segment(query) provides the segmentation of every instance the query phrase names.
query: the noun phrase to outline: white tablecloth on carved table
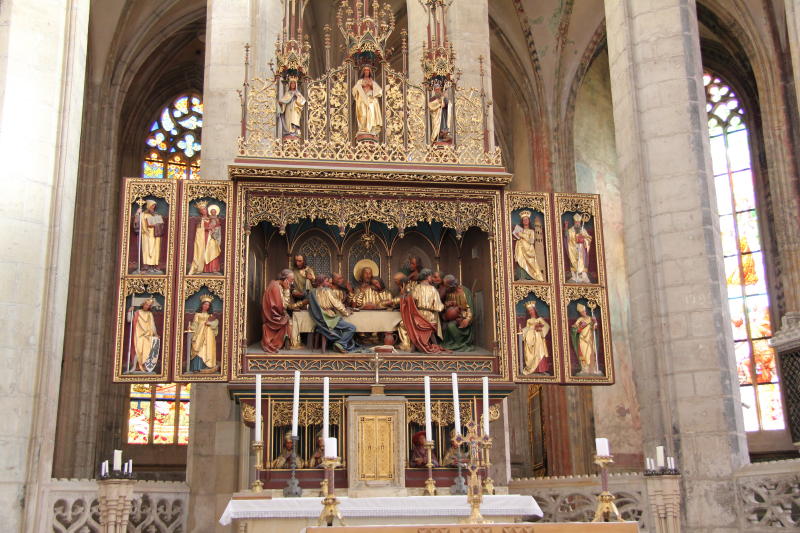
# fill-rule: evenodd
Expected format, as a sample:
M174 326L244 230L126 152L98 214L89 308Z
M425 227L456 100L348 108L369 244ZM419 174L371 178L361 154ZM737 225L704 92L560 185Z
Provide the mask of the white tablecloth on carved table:
M339 498L340 503L339 508L345 520L349 517L384 517L465 516L469 516L470 509L465 496L407 496L409 497ZM308 498L282 498L258 500L231 500L220 519L221 525L227 525L237 519L284 518L317 518L322 510L321 497ZM485 516L542 516L542 512L533 497L525 495L486 495L481 506L481 513Z
M355 326L357 332L371 333L392 331L396 329L401 320L401 315L399 311L387 310L364 310L354 312L349 316L344 318L344 320L351 323ZM294 311L292 319L293 326L301 333L308 333L314 330L314 323L308 311Z

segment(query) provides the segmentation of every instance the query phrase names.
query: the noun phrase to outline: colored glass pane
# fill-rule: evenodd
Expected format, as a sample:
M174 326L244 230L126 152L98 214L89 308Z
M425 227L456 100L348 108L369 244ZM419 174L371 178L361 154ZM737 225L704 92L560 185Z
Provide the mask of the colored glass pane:
M180 408L178 428L178 444L183 445L188 444L189 438L189 428L190 402L184 401L180 403Z
M765 430L781 430L785 429L785 424L784 420L780 394L780 388L778 384L766 384L758 386L758 395L761 414L761 427Z
M133 384L131 386L130 397L133 399L151 399L151 386L146 384Z
M753 341L753 348L755 363L755 372L758 383L775 383L779 382L776 366L774 350L770 347L766 339Z
M740 384L748 384L752 383L752 357L750 347L750 343L746 340L734 343L734 351L736 359L738 380Z
M746 325L747 327L744 307L744 302L743 298L731 298L729 301L729 305L733 336L734 340L744 340L748 339Z
M749 319L750 335L753 339L768 337L772 335L771 322L769 316L769 299L767 295L763 294L764 295L750 296L746 298L747 315Z
M182 95L161 110L152 124L148 135L144 141L148 149L142 169L142 176L147 178L194 179L199 178L199 172L188 168L192 165L199 166L201 147L201 133L203 122L203 108L201 95ZM183 157L175 161L176 155Z
M185 400L189 400L190 398L192 384L185 384L181 386L180 393L180 399Z
M729 178L727 174L723 174L715 177L715 186L717 201L717 207L719 215L728 215L732 213L733 209Z
M759 430L758 410L757 411L755 396L755 391L752 385L745 385L740 387L740 392L743 417L745 431L750 432Z
M739 258L736 256L725 258L724 262L725 266L726 284L728 288L728 296L729 298L741 296L741 281L739 265Z
M761 246L757 216L755 210L751 210L736 214L736 222L739 235L739 247L741 253L755 252L761 250Z
M166 399L175 399L177 391L177 385L174 383L168 383L164 384L159 384L155 385L156 391L156 396L155 396L157 400Z
M714 175L727 175L727 168L726 149L724 136L719 135L710 139L711 144L712 166ZM715 118L715 123L720 123Z
M130 403L128 418L128 433L127 442L130 444L148 444L149 440L150 420L150 409L151 403L149 400L145 401L132 401Z
M190 168L190 178L193 179L200 179L199 171L200 169L199 165L192 165Z
M734 203L736 211L744 211L755 208L755 201L754 190L752 182L752 175L750 170L743 170L732 174Z
M751 254L746 254L742 256L742 266L745 277L745 290L747 295L765 294L767 290L766 280L764 272L763 255L762 251Z
M163 401L156 401L153 419L153 444L172 444L175 440L175 402Z
M730 165L730 170L734 172L741 170L750 168L750 152L748 142L748 132L744 129L727 134L728 158Z
M723 257L736 256L737 252L737 242L734 224L734 220L732 215L720 216L720 231L722 242ZM727 175L722 177L727 179Z

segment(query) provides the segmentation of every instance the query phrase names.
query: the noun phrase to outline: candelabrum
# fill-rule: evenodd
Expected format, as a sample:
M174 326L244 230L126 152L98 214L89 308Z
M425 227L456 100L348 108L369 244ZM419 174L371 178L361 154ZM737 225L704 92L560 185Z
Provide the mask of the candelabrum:
M425 482L425 490L424 494L427 495L432 496L436 495L436 483L432 475L433 471L433 467L432 452L434 445L434 441L426 441L424 445L427 452L427 458L428 478Z
M323 458L322 464L325 471L325 475L327 483L323 482L323 486L327 491L322 502L323 509L318 520L318 526L332 526L334 519L338 519L341 525L346 525L343 520L339 507L339 502L335 495L334 473L334 469L341 464L339 458Z
M467 466L469 473L469 480L467 490L467 500L471 507L471 511L470 516L462 523L477 524L487 524L492 522L485 519L480 512L480 508L483 498L483 488L480 477L479 472L485 466L484 459L484 451L487 446L491 447L491 438L487 435L479 435L477 431L478 426L473 419L467 425L467 435L463 436L459 434L455 438L456 443L460 445L466 443L469 448L469 463Z
M252 441L251 447L255 455L255 475L254 480L251 485L251 491L255 493L263 492L263 484L260 478L260 472L264 470L264 457L263 453L264 449L264 442L259 440Z
M601 481L601 492L598 496L598 501L595 514L592 522L598 522L623 521L623 520L614 502L615 498L610 492L608 488L608 465L613 463L613 457L596 455L594 461L600 469Z
M495 492L493 481L490 474L491 461L490 460L490 455L492 444L492 439L487 439L483 445L483 452L485 467L485 478L483 484L484 493L488 495L493 495Z
M296 477L297 461L297 456L296 451L299 441L299 437L295 435L291 436L293 444L291 458L291 477L287 480L287 484L283 491L284 497L298 497L302 496L302 490Z

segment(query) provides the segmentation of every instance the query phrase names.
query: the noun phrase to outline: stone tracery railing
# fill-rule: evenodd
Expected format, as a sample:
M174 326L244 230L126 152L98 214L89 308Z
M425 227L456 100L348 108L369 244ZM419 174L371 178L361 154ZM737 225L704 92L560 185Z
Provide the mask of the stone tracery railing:
M800 458L791 460L749 464L738 472L735 477L739 512L739 530L757 533L791 529L797 529L800 525Z
M40 523L36 533L92 533L100 531L100 515L98 499L98 485L95 480L55 479L44 487L46 501L51 512L47 519ZM134 488L134 496L128 529L128 533L183 533L187 531L186 524L189 487L183 482L164 482L138 481Z

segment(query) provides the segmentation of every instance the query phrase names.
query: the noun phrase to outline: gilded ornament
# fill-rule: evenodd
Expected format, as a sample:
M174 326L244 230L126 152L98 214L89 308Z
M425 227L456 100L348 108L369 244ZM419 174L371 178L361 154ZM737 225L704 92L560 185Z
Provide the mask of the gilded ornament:
M533 285L514 285L511 287L512 293L512 301L516 303L522 301L530 294L532 294L549 305L550 301L551 288L549 286Z
M184 296L187 298L196 293L204 286L211 292L219 297L219 298L224 300L225 296L225 279L205 279L187 278L185 281L185 291Z
M132 294L143 294L147 293L154 294L166 294L166 280L162 279L138 278L126 278L124 282L124 289L123 294L126 297Z

